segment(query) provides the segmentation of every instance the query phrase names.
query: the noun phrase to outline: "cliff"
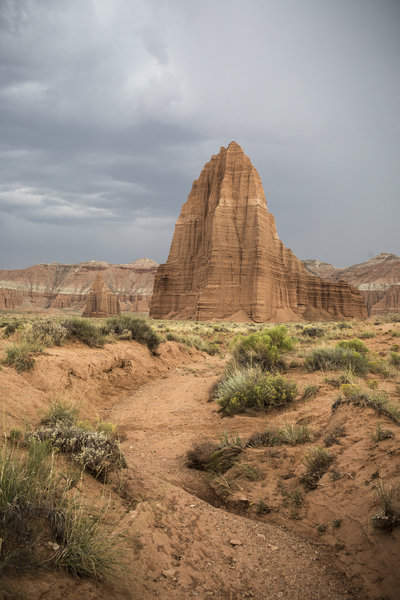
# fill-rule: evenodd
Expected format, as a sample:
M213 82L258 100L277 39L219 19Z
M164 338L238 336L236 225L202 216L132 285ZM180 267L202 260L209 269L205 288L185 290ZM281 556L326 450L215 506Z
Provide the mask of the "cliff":
M167 262L158 268L150 308L150 317L207 320L219 319L234 320L252 320L257 322L326 319L361 318L366 317L366 309L360 293L344 282L332 283L310 275L303 265L279 239L273 215L267 209L264 191L259 175L237 142L231 142L228 148L224 148L205 165L198 180L194 181L190 194L177 222Z
M121 310L136 312L147 312L149 308L149 300L152 293L154 278L158 263L145 257L132 263L116 265L105 262L93 261L75 264L39 264L24 269L0 271L0 309L36 310L51 309L67 309L81 312L85 305L87 295L96 277L100 273L107 287L118 296Z

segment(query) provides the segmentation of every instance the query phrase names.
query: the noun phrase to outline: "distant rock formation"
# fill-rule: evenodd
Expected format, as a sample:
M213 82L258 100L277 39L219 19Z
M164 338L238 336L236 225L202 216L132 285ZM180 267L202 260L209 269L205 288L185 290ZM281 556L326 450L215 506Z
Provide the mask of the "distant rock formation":
M386 253L381 253L375 257L365 262L345 268L337 268L328 263L324 263L317 260L307 260L303 261L308 271L315 275L331 281L344 280L360 290L364 298L369 314L378 314L386 312L400 312L400 257L394 254Z
M142 258L132 263L127 264L115 265L102 261L93 261L75 264L39 264L24 269L12 270L0 270L0 309L37 310L49 309L62 310L73 310L81 312L84 308L87 296L97 274L101 273L106 286L117 294L122 311L140 312L145 313L149 311L149 300L152 294L154 278L159 263L147 258Z
M109 290L105 284L101 274L98 273L94 281L88 294L84 311L82 315L84 317L91 317L102 318L120 314L120 307L118 297Z
M258 173L237 142L232 142L205 165L198 180L194 181L192 189L177 221L167 263L158 267L149 315L155 318L210 320L219 319L263 322L314 319L364 318L367 313L361 294L344 282L334 284L310 275L304 266L278 238L274 217L267 209L263 187Z

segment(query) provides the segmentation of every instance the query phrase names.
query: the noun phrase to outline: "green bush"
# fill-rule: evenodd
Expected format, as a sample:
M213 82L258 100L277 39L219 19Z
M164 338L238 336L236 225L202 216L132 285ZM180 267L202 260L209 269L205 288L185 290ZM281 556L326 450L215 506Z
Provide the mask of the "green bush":
M105 326L103 329L104 333L113 333L119 335L129 332L131 339L147 346L151 352L155 353L158 347L161 342L161 338L145 320L126 315L118 315L120 316L108 318Z
M35 361L31 353L38 350L28 342L24 342L20 344L12 344L6 348L6 356L3 360L2 363L8 366L12 366L19 372L28 371L33 369Z
M76 407L69 403L65 402L61 400L57 400L52 403L48 410L41 420L41 424L47 426L54 426L60 423L66 426L70 426L75 424L77 420L78 411Z
M117 545L117 539L105 522L105 514L97 511L85 516L83 508L71 502L66 495L72 484L67 477L58 477L55 472L52 451L49 444L38 443L36 439L31 439L26 453L18 457L5 447L0 453L0 574L11 569L15 570L36 569L43 567L63 568L77 576L101 578L112 573L120 560Z
M293 401L297 392L297 388L295 383L280 375L272 375L268 373L262 373L257 369L250 368L245 370L234 373L226 380L222 381L219 385L216 392L216 397L223 413L230 415L250 410L264 410L270 408L274 408L283 406Z
M49 318L47 319L34 321L24 336L27 342L39 344L46 346L60 346L67 337L68 335L68 331L64 324L55 319Z
M67 337L70 339L75 339L80 341L90 347L102 347L106 341L100 328L89 320L83 318L73 317L62 322L62 326L67 330Z
M239 365L244 366L258 366L264 370L273 370L281 367L283 362L281 357L283 353L290 351L293 347L293 339L288 335L286 326L275 326L274 328L262 330L261 332L251 334L247 336L240 336L234 341L233 355Z
M364 342L357 338L354 338L350 340L342 340L337 343L337 346L346 350L353 350L361 354L367 355L369 351L368 348Z
M305 336L314 338L315 337L321 337L323 336L325 332L323 328L318 327L314 326L306 326L302 331L302 335Z
M351 348L344 348L339 345L334 347L320 347L313 350L306 358L304 364L309 371L320 370L328 370L345 369L359 375L365 375L369 369L369 364L365 354L362 354Z

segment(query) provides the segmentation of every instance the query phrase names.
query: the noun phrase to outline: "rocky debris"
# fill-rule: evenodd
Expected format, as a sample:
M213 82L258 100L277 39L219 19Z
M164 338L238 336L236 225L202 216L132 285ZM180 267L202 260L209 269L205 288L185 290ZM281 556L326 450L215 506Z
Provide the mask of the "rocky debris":
M400 257L394 254L382 253L368 261L345 268L337 268L330 264L311 259L303 261L307 270L314 275L330 281L344 280L360 290L364 298L369 314L376 314L388 312L400 312Z
M136 312L148 312L150 298L152 293L154 277L159 263L147 258L141 258L132 263L116 265L107 263L103 261L93 261L75 264L39 264L24 269L12 270L0 270L0 309L40 310L45 309L67 309L80 311L84 309L87 295L98 273L102 275L104 281L108 288L113 289L118 296L121 310Z
M154 318L167 318L205 320L223 319L227 320L264 322L306 319L366 318L366 309L360 292L342 281L334 284L312 276L290 250L285 247L278 237L274 218L267 208L263 187L258 173L237 142L232 142L205 165L198 180L194 181L192 189L178 219L167 262L158 268L150 309L150 316Z
M82 316L85 317L95 317L102 318L120 314L120 307L118 297L109 290L105 284L101 274L99 273L93 283L87 298L85 309Z

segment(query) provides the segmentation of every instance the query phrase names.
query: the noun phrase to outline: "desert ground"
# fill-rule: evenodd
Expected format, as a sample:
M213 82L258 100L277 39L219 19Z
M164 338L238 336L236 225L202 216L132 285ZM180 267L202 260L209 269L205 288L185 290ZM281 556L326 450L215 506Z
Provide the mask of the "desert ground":
M101 543L85 572L80 561L86 551L81 536L73 554L65 523L55 530L42 501L14 499L2 508L0 596L6 599L186 599L325 599L394 600L398 598L400 545L399 431L400 420L400 317L393 315L342 323L286 323L291 348L283 350L272 372L297 385L290 399L265 406L246 406L241 413L231 401L221 402L221 383L232 377L232 369L249 369L231 362L244 338L273 330L273 325L146 320L143 339L123 327L106 327L104 320L85 320L100 336L92 338L78 328L54 337L58 324L75 316L4 313L0 314L0 393L3 438L2 461L2 495L7 485L4 465L25 463L33 441L46 436L52 473L64 484L54 484L54 505L74 516L97 521L92 535ZM53 431L77 431L87 440L100 439L118 448L120 460L110 461L105 472L58 441ZM319 348L337 348L340 342L360 359L346 366L311 363ZM158 338L148 338L149 330Z

